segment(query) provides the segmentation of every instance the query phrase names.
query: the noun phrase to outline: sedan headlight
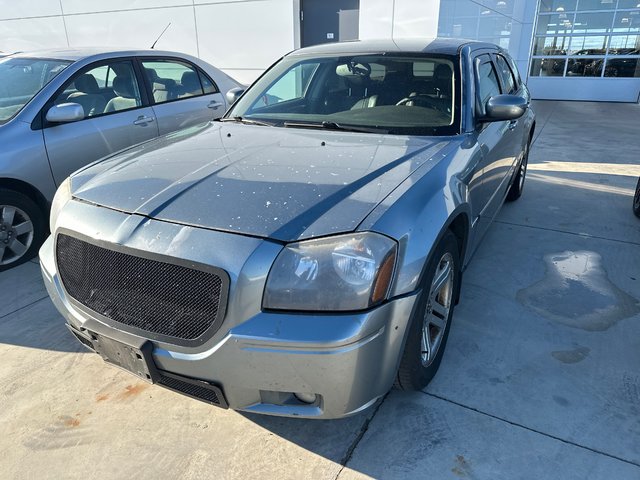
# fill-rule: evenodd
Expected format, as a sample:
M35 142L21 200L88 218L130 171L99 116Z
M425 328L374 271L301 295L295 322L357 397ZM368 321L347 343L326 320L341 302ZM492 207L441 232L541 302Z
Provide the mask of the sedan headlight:
M306 241L288 245L280 253L276 259L268 276L263 303L264 309L274 309L316 311L345 311L366 309L386 299L392 281L396 259L397 245L395 241L380 234L365 232Z
M50 217L50 232L53 233L56 225L57 219L61 210L72 197L71 194L71 183L70 178L65 179L57 190L52 202L51 206Z

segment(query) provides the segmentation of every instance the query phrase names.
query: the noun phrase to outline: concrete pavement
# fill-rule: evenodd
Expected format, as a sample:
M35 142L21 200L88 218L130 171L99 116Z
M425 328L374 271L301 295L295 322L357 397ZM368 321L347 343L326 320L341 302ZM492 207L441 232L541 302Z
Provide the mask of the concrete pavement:
M66 330L42 287L37 264L31 262L0 276L0 478L17 478L268 478L479 478L640 479L640 221L631 213L631 197L639 171L638 105L559 102L537 102L538 125L525 192L519 201L505 206L475 255L464 279L461 303L457 306L447 350L437 377L423 393L391 392L375 409L342 421L310 421L258 416L216 409L143 382L104 364L98 356L85 352Z

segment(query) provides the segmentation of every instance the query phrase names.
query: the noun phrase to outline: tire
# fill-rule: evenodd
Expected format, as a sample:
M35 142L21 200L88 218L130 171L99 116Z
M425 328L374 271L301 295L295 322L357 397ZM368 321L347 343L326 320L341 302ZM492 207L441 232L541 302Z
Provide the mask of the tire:
M394 387L403 390L420 390L427 386L436 374L443 356L449 332L460 280L460 264L458 242L452 232L448 231L437 246L423 278L420 295L414 308L404 351L401 357ZM425 340L427 336L422 333L428 333L431 348L425 348ZM448 264L449 271L443 282L439 282L445 273ZM440 305L435 310L432 305Z
M47 227L44 215L36 203L24 194L9 189L0 189L0 272L21 264L33 258L37 253L47 234Z
M633 210L634 214L638 217L640 217L640 179L639 177L634 196L633 205Z
M517 200L522 194L523 189L527 171L529 151L530 147L531 140L530 138L527 144L526 144L524 153L521 161L518 167L518 170L513 180L506 197L506 201L511 202Z

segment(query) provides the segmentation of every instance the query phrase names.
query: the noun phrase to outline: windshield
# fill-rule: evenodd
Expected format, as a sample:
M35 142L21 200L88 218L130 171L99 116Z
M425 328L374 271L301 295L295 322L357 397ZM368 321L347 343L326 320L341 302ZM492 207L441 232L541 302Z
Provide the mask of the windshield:
M280 127L309 128L313 127L397 134L432 135L450 135L458 133L456 71L453 57L447 57L377 54L352 56L303 58L296 56L286 57L259 79L233 107L225 117L229 119L266 122Z
M14 116L47 84L72 62L67 61L47 59L27 58L17 58L7 57L0 60L0 124L4 123Z

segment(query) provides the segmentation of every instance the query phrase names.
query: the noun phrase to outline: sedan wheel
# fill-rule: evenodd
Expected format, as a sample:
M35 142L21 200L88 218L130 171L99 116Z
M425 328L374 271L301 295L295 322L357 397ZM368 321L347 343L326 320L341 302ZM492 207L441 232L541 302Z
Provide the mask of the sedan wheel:
M509 201L514 201L518 199L522 194L526 177L527 170L528 164L528 157L529 153L530 143L527 143L525 146L522 159L519 166L507 195L506 200Z
M26 261L35 256L44 236L45 230L42 214L36 204L23 194L16 192L0 189L0 271L10 268Z
M639 179L636 188L633 204L633 210L636 216L640 217L640 177Z
M427 386L438 370L445 348L460 280L460 264L457 238L449 230L434 250L431 261L425 272L422 283L422 292L417 300L408 327L409 331L404 351L401 356L395 387L405 390L419 390Z

